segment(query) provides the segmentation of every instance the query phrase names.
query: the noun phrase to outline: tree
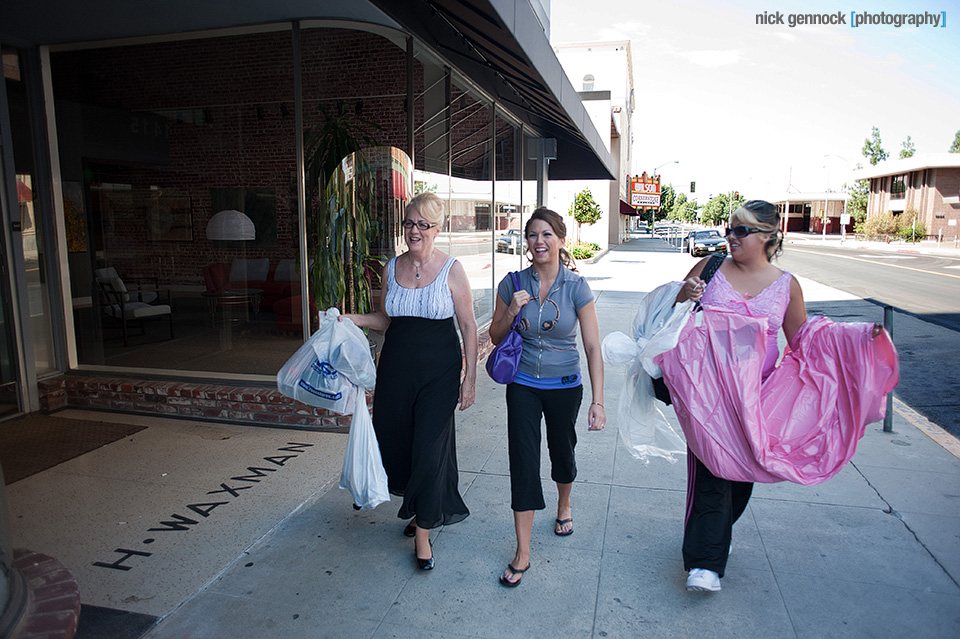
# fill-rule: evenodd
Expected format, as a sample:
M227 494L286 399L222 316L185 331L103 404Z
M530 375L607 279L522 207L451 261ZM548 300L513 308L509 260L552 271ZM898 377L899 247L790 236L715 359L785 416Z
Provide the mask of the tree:
M669 219L678 220L682 219L682 215L684 208L687 203L687 198L686 194L681 192L676 195L673 206L669 214Z
M703 210L702 221L706 224L716 225L721 224L727 221L731 213L744 204L746 200L736 192L722 193L713 197L705 206Z
M675 207L676 193L672 186L673 185L663 185L661 189L659 210L656 216L656 219L664 219L672 217L672 213Z
M423 181L414 181L414 196L416 196L426 192L428 192L436 194L438 189L438 184L429 184Z
M585 189L576 195L569 211L571 215L577 223L577 240L579 243L580 237L580 229L581 225L586 224L591 225L597 222L602 216L602 211L599 206L595 201L589 189Z
M905 159L911 157L915 154L915 147L912 141L911 136L908 135L906 139L902 144L902 148L899 153L899 159Z
M873 126L870 138L866 138L862 151L863 156L869 161L872 166L878 163L887 159L889 155L882 147L879 128Z
M687 222L696 222L698 219L698 204L694 201L685 201L683 204L676 207L675 212L677 219Z
M847 205L847 212L851 215L853 220L858 223L863 223L866 218L866 213L869 190L869 180L860 180L855 182L852 186L845 184L844 189L850 196ZM862 164L858 163L856 167L858 170L862 168Z
M960 130L958 130L955 135L954 141L953 142L949 149L949 153L960 153Z

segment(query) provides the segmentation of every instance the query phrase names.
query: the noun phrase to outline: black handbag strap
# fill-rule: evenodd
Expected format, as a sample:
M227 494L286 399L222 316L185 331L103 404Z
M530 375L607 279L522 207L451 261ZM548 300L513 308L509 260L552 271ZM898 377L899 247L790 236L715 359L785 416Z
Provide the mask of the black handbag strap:
M705 286L712 278L721 265L724 259L724 256L716 254L710 257L710 259L705 266L701 274L700 279L704 281Z
M724 261L724 255L715 254L710 257L710 259L701 271L700 279L704 282L704 292L707 285ZM697 300L694 310L698 310L702 307L700 300Z

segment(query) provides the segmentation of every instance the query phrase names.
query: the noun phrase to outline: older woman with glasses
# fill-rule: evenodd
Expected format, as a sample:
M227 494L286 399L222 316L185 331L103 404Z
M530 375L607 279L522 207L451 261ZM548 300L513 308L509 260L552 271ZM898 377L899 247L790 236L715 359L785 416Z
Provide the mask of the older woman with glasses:
M344 314L359 326L385 331L385 339L379 360L373 410L373 421L391 493L404 497L397 517L410 520L403 533L415 539L415 557L420 570L432 570L435 564L428 531L461 521L470 514L458 490L454 413L458 403L461 411L474 404L478 347L477 330L470 284L462 264L433 246L444 220L442 199L429 192L415 197L406 207L403 229L408 251L388 261L383 287L383 303L379 311L362 315ZM461 379L463 357L454 318L463 336L466 368Z

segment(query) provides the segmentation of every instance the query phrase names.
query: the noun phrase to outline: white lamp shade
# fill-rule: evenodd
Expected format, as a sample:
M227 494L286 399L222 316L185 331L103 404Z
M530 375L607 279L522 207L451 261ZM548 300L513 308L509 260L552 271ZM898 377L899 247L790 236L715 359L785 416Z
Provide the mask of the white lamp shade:
M215 214L207 224L206 233L207 239L212 240L232 241L241 240L254 240L256 236L255 226L251 219L242 212L235 210L224 210Z

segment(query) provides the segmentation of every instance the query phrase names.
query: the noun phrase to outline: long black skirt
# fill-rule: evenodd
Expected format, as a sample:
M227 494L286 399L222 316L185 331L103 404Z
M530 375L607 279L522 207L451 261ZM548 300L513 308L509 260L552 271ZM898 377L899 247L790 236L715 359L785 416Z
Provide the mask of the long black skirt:
M418 527L429 529L458 522L466 518L469 512L459 492L454 413L458 402L462 354L453 318L435 320L413 317L393 317L387 330L379 361L373 408L373 421L391 493L404 498L397 517L405 519L415 517Z

